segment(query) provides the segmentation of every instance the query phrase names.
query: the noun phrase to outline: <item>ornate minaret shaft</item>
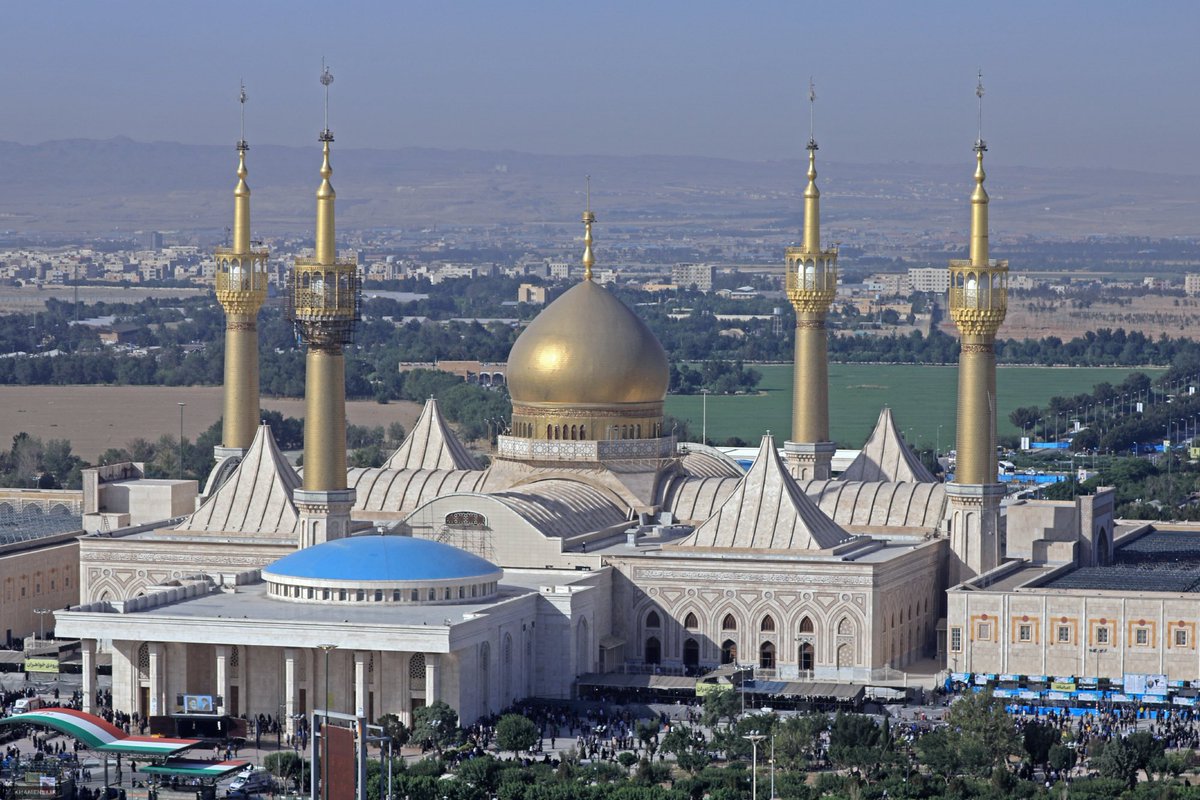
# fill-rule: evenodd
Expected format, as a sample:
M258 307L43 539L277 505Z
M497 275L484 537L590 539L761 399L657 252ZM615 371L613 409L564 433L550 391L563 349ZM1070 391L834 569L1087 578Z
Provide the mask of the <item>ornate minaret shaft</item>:
M359 315L359 279L356 259L336 258L334 208L336 195L331 183L330 146L334 138L328 126L328 87L334 78L326 67L320 79L326 90L326 125L319 138L323 145L322 181L317 191L317 213L314 258L296 260L290 296L291 316L300 337L309 348L306 358L304 488L295 492L294 499L301 516L301 547L347 536L355 492L347 488L344 346L352 342Z
M217 448L217 457L240 457L253 439L260 421L259 404L260 400L257 316L267 294L267 249L250 246L250 190L246 182L246 155L248 148L244 133L244 110L247 96L243 85L239 98L242 108L242 135L237 145L239 160L231 246L216 248L216 295L226 313L223 431L221 446Z
M949 484L952 563L951 580L955 583L996 567L1003 556L1004 539L999 510L1005 488L997 482L995 336L1005 317L1007 306L1008 262L989 259L988 236L988 196L984 186L983 157L988 148L982 137L980 124L980 135L975 145L976 159L975 188L971 196L971 229L969 259L950 261L949 305L952 318L961 333L957 418L957 453L954 483ZM981 77L976 92L981 104L983 89Z
M829 436L827 340L826 318L837 289L837 247L822 250L820 240L819 191L816 185L815 155L818 146L812 134L812 106L815 101L815 91L810 81L810 125L808 183L804 193L804 228L801 246L786 248L786 292L796 314L794 362L792 435L784 445L791 474L798 479L829 479L835 446Z

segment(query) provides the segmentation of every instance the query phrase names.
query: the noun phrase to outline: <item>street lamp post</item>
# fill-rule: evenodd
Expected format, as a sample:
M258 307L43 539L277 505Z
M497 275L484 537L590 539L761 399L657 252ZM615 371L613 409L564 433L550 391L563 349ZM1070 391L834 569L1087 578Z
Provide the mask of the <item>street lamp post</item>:
M322 742L322 752L320 770L328 776L328 736L324 728L328 721L328 714L330 702L329 687L329 656L331 651L337 648L337 644L319 644L317 648L324 652L324 681L325 685L324 708L326 714L323 718L321 734ZM321 793L324 800L329 798L328 788L325 780L321 780ZM314 723L314 733L316 727Z
M186 403L182 402L178 402L179 412L179 443L178 454L177 479L182 479L183 461L184 411Z
M702 396L702 444L707 445L707 397L711 391L706 388L702 388L700 392Z
M44 640L44 615L52 613L51 609L43 608L33 608L34 613L38 615L39 621L39 634L38 638L39 642Z
M767 736L753 731L751 733L742 737L752 743L752 800L757 800L757 744Z

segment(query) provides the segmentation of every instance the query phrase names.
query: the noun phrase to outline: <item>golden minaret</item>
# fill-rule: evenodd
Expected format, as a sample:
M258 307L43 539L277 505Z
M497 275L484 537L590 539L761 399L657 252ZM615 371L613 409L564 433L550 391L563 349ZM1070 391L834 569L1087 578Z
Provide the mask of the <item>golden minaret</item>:
M215 249L216 270L215 283L216 295L226 314L222 443L213 449L218 462L210 474L205 494L211 494L230 475L253 440L260 421L260 397L257 316L266 298L268 281L267 272L268 250L252 245L250 237L250 190L247 183L246 154L249 148L245 138L245 106L247 95L243 84L239 96L241 111L241 136L236 147L238 154L238 180L234 192L234 221L230 246Z
M989 258L988 235L988 196L985 189L983 161L987 146L982 137L982 97L984 92L981 75L976 91L980 106L980 133L974 148L976 155L975 187L971 196L971 227L969 259L950 261L949 305L952 318L961 333L957 415L957 451L954 481L948 486L952 559L951 580L956 583L996 567L1003 557L1004 533L999 511L1005 488L997 482L995 337L1007 311L1008 262Z
M296 259L290 295L291 317L301 338L307 344L305 397L303 489L295 491L293 498L301 517L301 547L349 535L349 513L354 503L354 491L347 488L344 347L351 342L359 317L359 281L357 260L336 258L334 206L336 195L331 183L330 146L334 139L328 124L328 88L334 78L326 67L320 77L325 89L325 127L318 138L323 145L322 179L318 189L314 257Z
M829 436L827 340L826 318L837 289L837 248L822 249L820 240L819 191L816 184L815 156L818 146L812 133L813 109L816 97L814 87L810 81L810 136L807 146L809 161L807 186L804 192L804 226L801 246L786 248L786 292L796 314L794 359L792 437L784 445L790 472L798 479L829 479L835 446Z

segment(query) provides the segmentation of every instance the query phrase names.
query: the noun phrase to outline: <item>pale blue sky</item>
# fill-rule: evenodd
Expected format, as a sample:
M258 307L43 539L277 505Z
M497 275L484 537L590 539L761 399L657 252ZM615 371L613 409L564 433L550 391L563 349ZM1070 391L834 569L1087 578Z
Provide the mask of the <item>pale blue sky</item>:
M249 90L248 137L252 143L310 144L321 127L320 58L326 56L334 72L330 121L341 146L512 149L538 153L689 154L756 160L798 157L807 136L806 84L810 73L818 83L817 136L826 159L859 162L959 162L975 137L975 71L984 68L984 130L995 163L1135 169L1200 174L1200 91L1200 2L1024 2L653 2L646 0L575 2L227 2L107 2L7 3L0 139L31 143L53 139L114 137L225 145L237 139L237 81L244 77Z

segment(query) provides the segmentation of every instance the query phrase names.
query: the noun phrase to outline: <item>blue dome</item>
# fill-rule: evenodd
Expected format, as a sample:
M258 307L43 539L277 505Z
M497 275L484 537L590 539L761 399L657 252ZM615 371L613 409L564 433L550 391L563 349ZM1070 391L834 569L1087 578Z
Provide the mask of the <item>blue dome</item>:
M438 581L477 578L496 575L501 569L485 559L450 545L432 540L395 535L360 535L328 542L300 550L276 561L264 568L263 572L274 576L314 580L361 581Z

